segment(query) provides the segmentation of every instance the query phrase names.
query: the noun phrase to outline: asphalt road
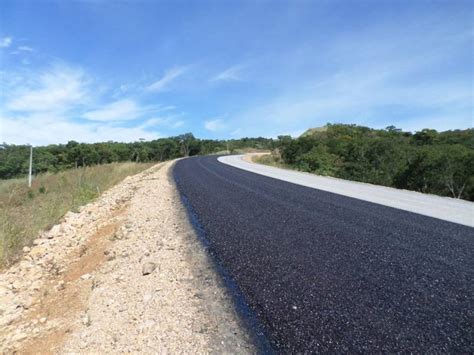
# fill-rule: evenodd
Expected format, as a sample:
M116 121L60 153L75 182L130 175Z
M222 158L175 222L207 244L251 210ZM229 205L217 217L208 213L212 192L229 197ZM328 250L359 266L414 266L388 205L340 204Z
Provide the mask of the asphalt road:
M262 176L220 163L215 157L196 157L177 161L174 170L174 176L180 191L186 198L205 235L211 251L234 280L265 331L275 351L283 353L336 352L473 352L473 318L474 229L469 227Z
M324 176L287 169L283 169L262 164L253 163L246 160L243 155L228 155L217 158L221 162L251 172L300 185L338 194L350 197L428 216L456 223L474 227L474 203L470 201L400 189Z

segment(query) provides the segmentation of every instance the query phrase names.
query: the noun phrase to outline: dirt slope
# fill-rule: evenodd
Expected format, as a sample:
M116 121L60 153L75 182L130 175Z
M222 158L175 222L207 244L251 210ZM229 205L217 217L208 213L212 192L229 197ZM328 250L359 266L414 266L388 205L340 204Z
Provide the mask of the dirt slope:
M250 339L244 330L227 294L187 220L186 215L169 174L172 163L164 163L125 180L102 195L99 200L82 208L80 213L68 213L60 224L39 236L33 248L24 248L25 255L21 261L0 274L0 350L5 353L49 353L92 352L227 353L255 353Z

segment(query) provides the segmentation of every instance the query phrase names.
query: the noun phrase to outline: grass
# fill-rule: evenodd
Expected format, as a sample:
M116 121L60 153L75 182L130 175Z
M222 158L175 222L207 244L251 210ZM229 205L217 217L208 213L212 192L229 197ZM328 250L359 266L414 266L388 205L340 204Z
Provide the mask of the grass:
M40 175L34 178L31 189L27 187L26 178L22 179L0 180L0 265L5 265L13 261L23 247L31 243L39 232L51 228L69 210L75 211L81 206L91 201L99 196L101 192L118 183L126 177L137 173L152 166L152 163L114 163L110 164L68 170L54 174L48 173Z
M252 156L252 161L256 163L267 165L275 167L287 169L291 169L291 167L284 163L283 162L279 156L273 153L269 154L259 155Z

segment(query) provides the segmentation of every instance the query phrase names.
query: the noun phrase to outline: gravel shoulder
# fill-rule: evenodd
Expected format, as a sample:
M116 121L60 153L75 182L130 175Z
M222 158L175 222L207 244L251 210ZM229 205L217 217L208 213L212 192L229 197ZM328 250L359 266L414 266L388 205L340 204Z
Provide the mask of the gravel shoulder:
M222 163L244 170L265 176L292 183L366 201L448 221L474 227L474 203L468 201L405 190L329 177L274 167L255 163L250 159L250 155L232 155L219 157L218 160Z
M16 264L0 273L0 353L76 353L91 352L110 353L125 352L168 353L256 353L253 343L237 314L231 299L189 222L170 174L173 162L157 165L146 171L128 178L103 194L98 200L82 208L79 213L69 212L58 225L38 236L32 248L25 248L23 258Z

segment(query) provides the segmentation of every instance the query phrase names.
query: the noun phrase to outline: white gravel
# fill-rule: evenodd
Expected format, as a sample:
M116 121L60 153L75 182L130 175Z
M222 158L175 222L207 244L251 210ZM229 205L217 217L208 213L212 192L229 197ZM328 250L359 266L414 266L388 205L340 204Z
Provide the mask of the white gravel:
M326 191L354 198L400 209L452 222L469 226L474 227L474 203L468 201L404 190L328 177L320 176L313 174L277 168L260 164L253 163L243 160L244 155L231 155L217 158L220 162L248 171L269 177L308 187Z
M24 249L24 255L18 263L0 272L0 354L23 353L91 353L109 354L126 353L195 354L230 353L249 354L257 352L251 339L236 312L231 298L189 222L170 173L173 162L167 162L155 166L139 174L129 177L104 193L99 199L81 208L80 214L69 212L51 231L40 233L33 247Z

